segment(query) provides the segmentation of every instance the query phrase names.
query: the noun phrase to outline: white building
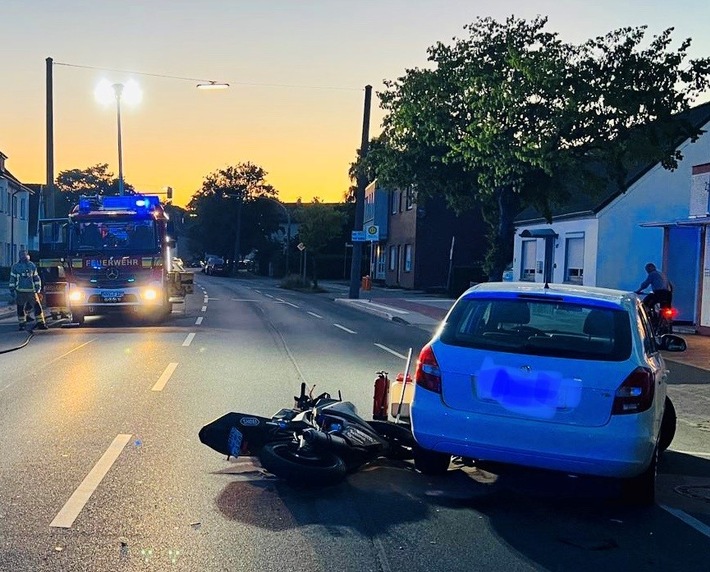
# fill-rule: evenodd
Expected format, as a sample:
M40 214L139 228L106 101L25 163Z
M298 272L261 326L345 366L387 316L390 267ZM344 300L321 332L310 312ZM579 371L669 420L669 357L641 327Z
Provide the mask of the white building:
M703 275L710 283L710 249L701 219L708 217L708 197L700 179L693 182L693 172L710 161L710 103L695 107L690 113L690 121L706 130L695 142L687 140L678 146L684 157L675 171L667 171L659 164L643 166L627 180L626 188L622 191L615 190L594 200L587 195L575 196L565 207L553 212L552 223L548 224L539 214L529 209L516 218L513 271L515 280L546 281L600 286L634 291L646 277L644 265L651 261L666 273L674 286L673 304L679 312L677 321L698 325L710 324L710 284L703 285ZM701 319L700 292L707 288L705 316ZM692 213L694 217L693 223L688 219Z
M10 266L16 261L19 250L28 247L29 241L28 235L29 221L29 198L32 191L24 185L8 171L5 165L7 156L0 152L0 266Z

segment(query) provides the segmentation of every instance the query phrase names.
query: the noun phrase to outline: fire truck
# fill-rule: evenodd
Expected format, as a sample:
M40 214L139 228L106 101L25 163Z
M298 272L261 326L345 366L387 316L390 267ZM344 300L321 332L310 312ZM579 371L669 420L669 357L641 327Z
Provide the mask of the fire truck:
M82 196L67 218L40 220L39 228L40 250L39 271L43 281L44 304L54 318L65 317L80 325L84 323L85 316L115 313L137 314L156 321L166 318L172 311L173 303L184 303L186 295L193 292L193 274L172 266L172 260L175 243L172 233L173 225L157 196L136 194L117 196Z

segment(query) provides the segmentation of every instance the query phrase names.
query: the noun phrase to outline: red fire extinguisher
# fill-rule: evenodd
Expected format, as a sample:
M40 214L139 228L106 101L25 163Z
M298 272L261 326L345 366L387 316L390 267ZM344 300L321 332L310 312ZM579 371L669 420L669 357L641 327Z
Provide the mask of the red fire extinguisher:
M388 419L389 399L389 393L390 383L388 377L388 372L382 371L378 371L374 384L373 409L373 419L385 421Z

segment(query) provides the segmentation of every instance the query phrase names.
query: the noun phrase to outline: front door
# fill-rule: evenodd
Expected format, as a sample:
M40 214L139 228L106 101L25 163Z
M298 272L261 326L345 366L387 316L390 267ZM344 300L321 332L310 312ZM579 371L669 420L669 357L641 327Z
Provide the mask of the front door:
M45 219L39 221L39 271L42 282L42 290L45 296L44 305L50 309L57 308L63 309L68 307L68 302L66 298L68 287L65 269L65 263L68 252L68 235L69 223L67 219Z

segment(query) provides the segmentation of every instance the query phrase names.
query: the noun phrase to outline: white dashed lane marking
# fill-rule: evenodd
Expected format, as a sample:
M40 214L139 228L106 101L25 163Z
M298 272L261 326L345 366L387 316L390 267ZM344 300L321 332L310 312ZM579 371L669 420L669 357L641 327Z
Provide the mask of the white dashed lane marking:
M203 320L203 317L198 317L196 320L195 326L196 325L201 325Z
M389 348L388 347L378 343L374 343L374 345L385 351L386 351L406 361L407 357L407 356L401 354Z
M100 459L85 478L50 524L50 527L70 528L76 518L124 448L131 438L131 434L119 434L114 440Z
M166 368L155 385L153 386L152 391L162 391L165 386L177 367L178 363L172 362Z
M195 333L189 333L186 338L182 344L183 347L187 347L190 346L191 343L195 336Z
M312 316L319 319L323 319L323 317L313 312L309 311L307 313Z
M335 323L333 325L338 328L348 333L353 334L357 334L357 332L349 329L339 324Z

